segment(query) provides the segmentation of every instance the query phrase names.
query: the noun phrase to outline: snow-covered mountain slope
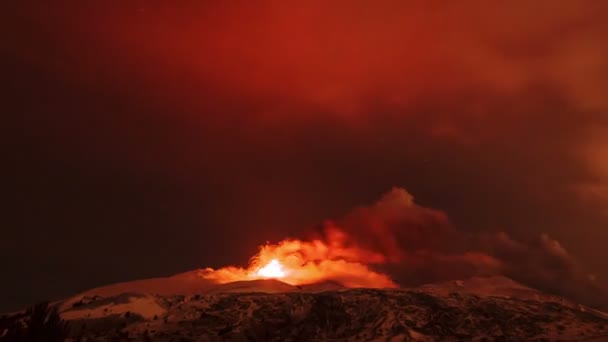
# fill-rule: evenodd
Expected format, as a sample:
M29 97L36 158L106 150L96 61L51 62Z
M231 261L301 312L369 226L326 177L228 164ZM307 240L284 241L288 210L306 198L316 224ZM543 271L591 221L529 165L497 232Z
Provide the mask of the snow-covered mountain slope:
M347 289L344 285L338 282L334 281L325 281L316 283L306 284L298 286L302 291L311 292L337 291Z
M492 296L513 297L523 299L533 299L537 296L542 294L541 292L516 282L509 278L501 276L494 276L492 277L475 277L463 280L457 280L431 284L423 285L418 288L422 290L433 293L446 294L453 292L474 294L480 296Z
M179 339L197 341L242 340L265 341L305 340L310 341L329 341L409 340L428 341L441 340L502 339L519 341L535 339L574 340L608 335L608 320L588 312L564 306L559 303L496 297L481 297L469 294L452 293L447 295L435 294L417 290L351 289L331 292L245 293L221 293L209 295L139 297L133 296L119 300L113 305L107 306L107 299L102 299L62 312L63 317L71 319L71 336L107 340L126 338L150 338L154 340Z
M205 294L230 293L255 293L253 292L262 293L283 293L301 291L301 289L295 286L290 285L275 279L266 279L264 280L240 281L216 285L205 292Z
M85 301L89 298L102 297L106 298L128 293L163 295L188 294L200 294L208 291L218 285L211 281L203 278L203 270L197 270L178 274L172 276L138 280L127 282L113 284L87 290L68 299L62 302L62 308L69 307L75 303L84 299Z
M137 340L248 341L357 341L384 340L388 341L493 340L521 341L538 339L559 340L608 340L608 318L605 314L575 305L562 298L547 295L503 277L478 278L427 285L411 289L345 289L340 283L330 282L294 286L275 280L260 280L217 285L197 281L197 272L166 278L119 284L87 291L57 304L61 316L70 323L69 333L72 339L104 340L121 340L132 338Z

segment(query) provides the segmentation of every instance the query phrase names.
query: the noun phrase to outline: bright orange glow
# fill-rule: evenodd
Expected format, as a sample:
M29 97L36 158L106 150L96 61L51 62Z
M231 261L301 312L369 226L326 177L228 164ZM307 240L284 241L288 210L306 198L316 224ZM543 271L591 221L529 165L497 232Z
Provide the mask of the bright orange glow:
M337 281L348 287L389 288L398 287L387 275L371 270L367 265L385 263L385 256L356 246L346 246L347 234L335 228L327 231L325 238L308 241L293 239L284 240L276 244L268 244L260 247L260 251L252 258L249 267L245 268L230 266L215 270L208 267L202 277L221 283L236 281L273 278L279 278L284 282L293 285L298 285L330 280Z
M257 275L262 277L269 278L281 278L285 276L285 272L283 269L283 265L276 259L272 259L268 264L261 268L257 271Z

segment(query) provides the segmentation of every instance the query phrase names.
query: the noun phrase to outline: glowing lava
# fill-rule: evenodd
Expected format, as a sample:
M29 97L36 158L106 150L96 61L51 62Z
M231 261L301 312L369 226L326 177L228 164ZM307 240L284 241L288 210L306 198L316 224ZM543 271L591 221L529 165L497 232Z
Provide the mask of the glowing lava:
M274 278L291 285L301 285L330 280L338 282L347 287L390 288L398 287L388 275L374 271L369 266L373 264L384 264L387 258L380 254L357 245L349 241L348 235L338 229L326 229L323 237L312 240L287 239L275 244L268 244L261 246L259 252L252 258L248 267L229 266L218 269L206 268L202 277L217 283Z
M257 271L257 275L262 277L269 278L280 278L285 277L286 273L283 268L283 265L276 259L272 259L268 264L261 268Z

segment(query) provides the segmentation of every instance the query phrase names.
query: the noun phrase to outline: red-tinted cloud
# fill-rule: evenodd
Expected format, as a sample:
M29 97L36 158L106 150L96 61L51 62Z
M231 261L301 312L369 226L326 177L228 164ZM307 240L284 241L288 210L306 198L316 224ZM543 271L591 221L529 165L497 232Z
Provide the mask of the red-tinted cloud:
M245 261L250 250L264 241L302 235L304 227L368 201L395 184L414 192L422 205L405 205L404 195L395 195L401 213L395 217L374 207L362 208L328 226L349 227L355 241L411 266L403 281L431 280L495 269L528 272L472 242L482 231L492 235L503 229L513 241L528 241L546 233L604 277L606 229L605 122L608 59L606 1L510 1L506 3L413 1L210 2L183 1L178 4L160 1L127 2L110 0L95 2L16 3L7 5L2 53L6 102L3 140L6 188L11 197L2 260L13 260L14 254L24 254L24 265L3 264L8 280L2 293L20 292L24 299L39 289L38 283L53 283L65 293L124 279L174 273L203 264L217 266ZM98 266L96 276L79 278L93 264ZM47 268L46 259L54 268L46 274L28 271ZM76 248L83 259L75 263L70 248ZM400 220L414 228L400 230ZM149 250L165 250L150 256Z

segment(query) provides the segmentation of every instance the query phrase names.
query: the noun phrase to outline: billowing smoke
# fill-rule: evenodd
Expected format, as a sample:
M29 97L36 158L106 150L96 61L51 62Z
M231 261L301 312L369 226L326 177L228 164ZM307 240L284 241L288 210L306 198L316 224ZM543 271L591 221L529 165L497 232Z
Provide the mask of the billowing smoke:
M503 232L493 233L467 234L455 228L442 212L417 205L412 195L402 188L394 188L373 206L357 208L340 220L325 222L309 240L289 239L279 243L262 246L247 268L228 267L217 270L207 269L206 278L219 282L267 278L258 271L269 264L285 268L278 270L275 276L294 285L330 280L338 281L350 287L384 287L409 286L479 276L505 275L525 284L550 293L564 296L589 305L601 307L606 304L608 292L597 283L593 275L586 274L578 263L559 242L544 234L528 242L518 241Z
M556 240L544 234L526 243L515 240L502 232L497 234L482 236L477 241L480 248L502 261L501 273L521 282L550 293L558 294L592 306L608 308L608 292L604 282L597 279L596 275L590 273Z
M358 208L341 220L327 223L326 227L343 231L353 245L363 246L387 257L385 269L400 285L416 285L432 282L463 278L478 275L505 275L530 286L555 294L563 295L590 305L606 305L608 301L607 293L593 274L587 273L571 254L557 241L545 234L529 241L519 241L504 232L492 233L466 233L455 228L442 212L417 205L412 196L404 189L394 188L375 204L369 207Z

